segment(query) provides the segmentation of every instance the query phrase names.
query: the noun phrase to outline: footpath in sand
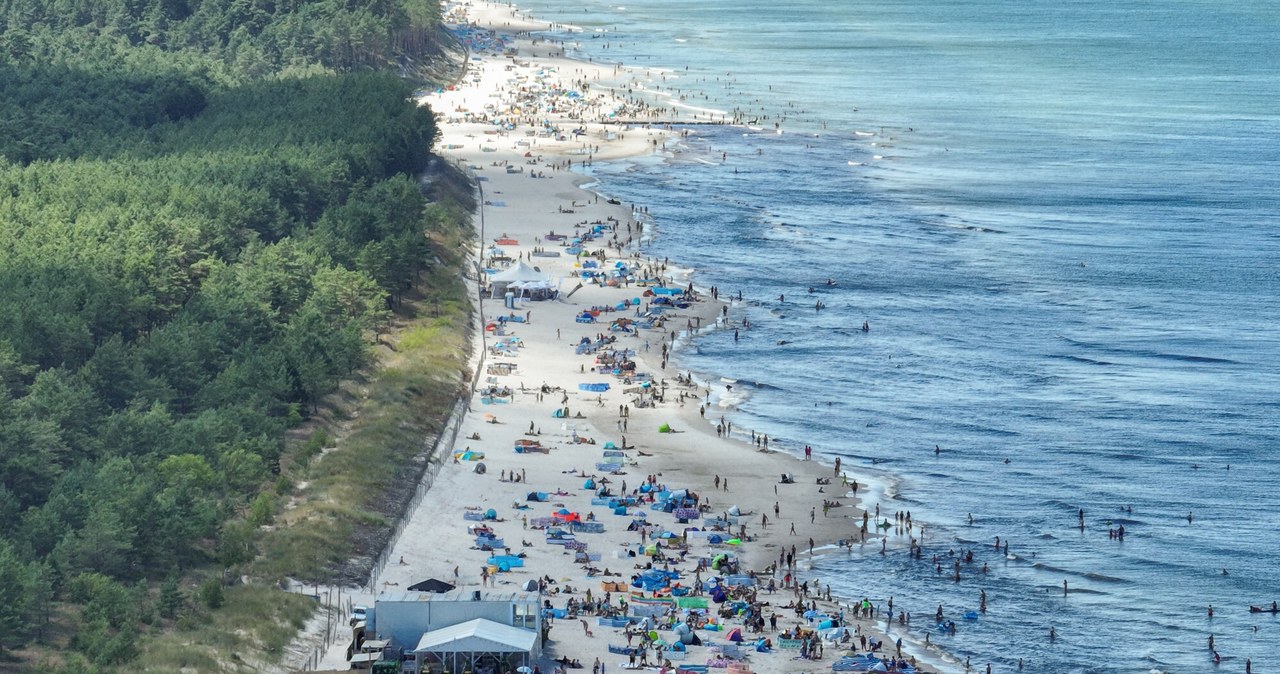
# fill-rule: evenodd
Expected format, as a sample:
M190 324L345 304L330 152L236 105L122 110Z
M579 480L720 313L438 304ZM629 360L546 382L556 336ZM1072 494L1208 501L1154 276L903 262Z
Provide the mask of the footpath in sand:
M721 303L711 290L693 292L686 273L636 255L645 234L641 207L617 203L579 187L590 179L569 170L591 161L660 152L672 132L661 129L663 111L612 97L596 83L617 84L647 75L565 59L559 46L525 36L549 26L520 18L507 6L472 4L451 11L472 51L466 75L458 87L423 97L442 120L441 154L467 167L479 182L484 203L478 218L477 267L528 266L559 298L537 302L519 297L541 291L535 278L510 307L502 296L490 300L488 273L478 273L482 326L476 337L482 371L450 457L400 536L374 586L353 596L354 603L371 605L378 591L399 591L427 578L443 579L463 589L518 589L534 579L562 618L554 619L538 668L550 674L564 659L613 671L629 668L671 672L683 664L742 667L764 674L829 670L842 654L882 642L881 658L895 656L896 626L886 635L884 606L858 618L858 609L822 599L829 589L807 569L807 558L846 541L866 541L868 520L838 469L767 449L767 440L729 426L708 403L710 390L670 366L671 351L678 338L697 330L742 323L732 302ZM622 602L639 604L656 595L693 598L647 619L665 645L692 624L701 644L671 652L603 616L627 615ZM555 544L547 538L567 512L581 519L572 545ZM345 669L346 643L340 639L327 652L318 669ZM504 553L522 556L521 565L490 575L487 559ZM489 530L508 550L476 547L477 531ZM642 575L650 591L641 594L631 583ZM615 647L636 646L635 662ZM678 510L652 509L665 498ZM741 643L727 641L732 629L739 628ZM728 597L709 590L716 578ZM606 595L604 582L626 587Z

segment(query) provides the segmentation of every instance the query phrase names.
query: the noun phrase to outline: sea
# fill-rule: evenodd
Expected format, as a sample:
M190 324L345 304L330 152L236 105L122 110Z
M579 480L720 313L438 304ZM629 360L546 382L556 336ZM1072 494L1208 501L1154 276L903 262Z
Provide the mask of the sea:
M1280 598L1280 72L1280 5L1264 0L703 0L699 2L522 0L519 7L561 25L549 34L583 58L641 68L646 81L632 92L677 107L683 116L714 111L743 124L687 127L688 135L651 157L590 167L600 192L647 207L651 235L643 254L694 270L695 284L734 298L731 327L702 331L674 361L713 387L712 419L733 421L736 435L768 434L771 447L836 459L869 483L862 496L891 521L901 511L927 526L921 560L891 528L890 545L827 551L814 564L838 595L912 613L911 625L892 628L915 643L929 636L941 669L1048 672L1245 672L1280 672L1280 617L1248 611ZM958 624L954 636L935 628L937 605ZM971 550L974 556L955 581L953 562Z

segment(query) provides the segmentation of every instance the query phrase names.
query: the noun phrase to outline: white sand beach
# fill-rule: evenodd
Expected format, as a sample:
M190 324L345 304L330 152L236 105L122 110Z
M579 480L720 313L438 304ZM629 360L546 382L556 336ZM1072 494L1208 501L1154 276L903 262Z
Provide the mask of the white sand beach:
M548 26L513 15L510 7L476 2L464 6L476 39L463 83L422 99L442 118L441 155L470 168L482 190L484 203L475 258L479 266L526 265L560 295L555 301L517 300L511 309L484 293L475 349L483 354L478 390L470 401L454 451L482 453L485 473L476 472L477 461L447 459L372 586L353 593L354 603L372 605L378 591L399 591L423 579L438 578L468 589L517 589L530 579L545 581L546 599L562 610L570 599L603 598L602 582L628 583L647 566L679 572L681 589L722 574L698 563L728 554L756 584L741 596L760 616L761 630L742 629L747 669L764 674L825 670L864 636L883 640L885 656L895 655L896 630L885 631L884 605L872 618L854 619L853 611L820 598L826 584L806 569L809 553L879 554L875 516L870 517L871 539L839 551L837 541L859 541L868 520L841 473L829 466L763 448L765 441L735 427L730 440L715 427L724 410L708 407L709 389L669 365L665 353L687 331L741 323L733 302L721 303L705 288L688 295L653 294L653 286L609 278L621 264L637 279L659 280L670 288L688 289L687 273L637 255L635 243L645 236L637 205L618 203L579 187L590 180L568 169L586 162L659 153L671 139L659 111L627 104L594 85L646 75L564 58L559 47L522 35ZM553 673L556 657L577 660L589 670L597 659L609 670L630 667L629 658L607 648L629 643L622 629L598 625L595 607L554 622L539 670ZM799 649L781 648L784 631L814 633L823 619L807 620L789 605L797 601L831 618L844 614L853 640L844 644L828 640L830 628L815 632L823 646L821 658L801 659ZM638 498L663 491L688 490L699 512L685 523L642 502L625 507L624 516L595 497L602 486L612 495ZM704 645L690 647L681 662L720 665L726 630L742 625L742 615L721 616L712 602L710 619L721 630L698 630ZM603 530L576 533L582 552L545 542L545 532L533 529L564 509ZM476 525L488 527L523 564L485 580L490 552L475 547ZM328 650L318 669L346 669L344 639ZM720 531L706 532L704 518L724 517L735 507L742 514ZM889 545L903 546L920 531L902 526ZM648 671L663 671L663 657L655 652L648 656ZM490 510L497 519L478 523L463 516ZM587 264L602 272L597 280L581 278ZM662 560L645 554L658 536ZM769 639L772 652L756 652L756 639ZM627 592L613 592L612 603L631 598ZM592 322L579 322L584 312L597 312ZM548 495L545 501L528 500L536 491ZM783 473L793 474L794 482L779 484ZM908 644L904 654L926 657ZM579 238L582 255L570 252ZM672 305L653 304L670 296Z

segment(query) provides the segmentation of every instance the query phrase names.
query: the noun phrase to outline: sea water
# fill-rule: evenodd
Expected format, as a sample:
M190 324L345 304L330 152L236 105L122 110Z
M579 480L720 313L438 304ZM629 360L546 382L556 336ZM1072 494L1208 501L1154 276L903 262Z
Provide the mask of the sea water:
M1280 670L1280 620L1247 609L1280 598L1280 337L1280 47L1280 10L1266 1L996 0L618 2L529 0L520 5L581 32L558 34L586 58L648 69L645 95L682 107L738 113L748 126L697 127L660 157L593 167L602 191L648 207L657 235L644 253L696 268L698 285L745 297L730 315L751 325L701 334L676 363L719 384L710 416L771 437L771 446L795 451L805 443L883 485L871 504L929 523L923 561L909 558L900 535L882 556L878 544L827 554L815 565L837 593L912 612L909 636L941 645L957 663L1040 672L1200 672L1213 667L1206 639L1213 634L1227 672ZM954 637L932 629L937 604L959 623ZM985 589L990 609L976 620L963 620ZM950 554L975 553L955 582ZM1122 543L1107 534L1122 523L1128 533ZM994 549L996 536L1009 543L1009 556Z

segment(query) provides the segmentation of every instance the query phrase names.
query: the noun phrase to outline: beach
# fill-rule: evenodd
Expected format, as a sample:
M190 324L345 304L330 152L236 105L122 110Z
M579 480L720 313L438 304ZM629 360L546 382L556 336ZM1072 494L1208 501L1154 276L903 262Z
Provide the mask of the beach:
M453 7L454 30L471 48L466 75L453 88L421 96L442 119L439 155L473 173L485 205L476 218L474 293L482 295L473 368L478 388L429 474L432 485L369 586L341 598L346 608L430 577L501 593L541 578L557 617L546 654L617 669L626 635L589 613L570 623L566 615L633 575L662 573L642 551L671 535L689 548L664 550L682 590L714 576L695 561L729 554L764 587L792 577L849 605L866 597L878 613L850 630L875 634L935 671L1171 671L1266 662L1278 643L1275 618L1246 609L1274 601L1268 532L1276 527L1273 382L1280 352L1266 337L1278 311L1273 240L1259 224L1275 213L1272 152L1256 138L1274 136L1274 57L1254 58L1272 37L1251 23L1234 21L1229 42L1202 50L1187 32L1179 40L1201 56L1174 63L1160 59L1168 31L1134 24L1133 58L1119 58L1088 17L1041 2L1035 11L910 2L883 12L819 3L531 3L542 23L510 7L476 3ZM787 608L794 591L756 592L765 632L745 630L746 646L810 622ZM799 650L749 655L752 671L827 671L844 648L825 642L821 661L798 659ZM523 564L498 573L486 589L475 526L491 527ZM699 517L677 517L658 504L617 501L624 480L663 501L683 488L696 496ZM582 551L549 546L545 529L560 510L590 521L576 536ZM1065 23L1078 38L1052 68L1039 56ZM345 638L335 630L321 662L342 669ZM1121 23L1146 11L1134 3L1096 8ZM484 453L485 474L447 456L468 450ZM713 544L707 534L736 507L743 516ZM698 646L682 663L718 662L710 646ZM515 266L512 307L496 279ZM858 486L857 500L840 483L835 460ZM700 628L704 643L721 646L727 632ZM815 614L838 617L840 608L820 601ZM1221 113L1206 126L1196 110Z
M646 258L643 248L651 229L643 204L628 204L583 188L592 180L570 169L587 163L660 153L673 136L663 111L613 97L598 81L623 89L629 71L566 59L559 48L526 35L549 27L517 15L508 7L475 2L462 7L472 56L462 83L423 97L441 120L440 154L471 171L483 195L472 280L480 308L474 345L479 382L428 493L412 514L372 585L349 594L349 605L373 605L376 596L434 577L466 589L517 589L530 580L541 581L545 598L558 610L603 594L602 583L628 585L643 572L675 571L677 593L707 598L712 578L751 578L736 597L751 609L708 613L698 631L704 646L690 647L683 662L722 665L728 630L741 627L746 666L762 674L829 669L842 652L879 642L882 657L895 657L897 634L884 628L889 607L872 597L873 615L858 619L807 566L815 553L871 554L907 546L920 530L872 503L858 504L857 474L770 447L767 436L731 426L711 400L712 385L677 369L669 359L697 331L745 329L736 288L705 288L676 261ZM609 652L632 641L619 629L598 624L599 604L553 621L539 670L552 673L559 658L630 669L629 657ZM544 541L545 530L558 516L580 519L577 550ZM326 652L317 669L344 669L347 642L339 638ZM490 297L494 282L484 270L520 269L526 276ZM491 554L519 555L521 565L490 574ZM503 541L504 551L477 548L477 526ZM652 510L651 503L675 492L682 510ZM662 672L665 657L654 651L639 668ZM906 644L903 657L924 656L916 645ZM632 596L613 592L611 609ZM538 293L555 293L558 299L532 301ZM754 648L764 638L773 648Z
M476 58L455 90L424 96L446 123L439 154L474 170L485 201L476 261L494 271L522 254L561 290L558 302L484 302L485 317L530 312L531 324L503 326L522 341L513 375L491 375L477 357L480 384L537 386L528 363L547 370L547 384L567 388L579 435L636 446L626 478L663 472L663 481L746 511L761 505L731 502L710 477L676 481L667 462L692 452L712 466L756 453L755 437L768 433L774 461L788 466L809 445L818 464L842 459L866 507L885 509L891 527L884 555L876 538L851 550L822 545L854 534L840 527L816 539L813 567L787 521L737 552L746 560L797 539L802 581L818 572L836 595L915 613L903 647L942 670L1049 671L1195 671L1221 654L1225 669L1273 661L1280 622L1246 609L1275 600L1269 533L1277 526L1274 385L1280 354L1270 328L1280 313L1271 227L1275 209L1274 145L1276 68L1271 24L1246 20L1260 5L1252 0L1186 8L1188 21L1145 23L1142 3L1091 3L1086 12L1041 1L976 5L909 2L875 8L814 2L579 3L530 0L521 6L550 25L500 6L459 6L454 24ZM576 284L561 260L527 255L567 250L547 235L583 221L609 223L587 253L613 238L613 214L621 241L640 237L639 259L666 259L672 287L694 283L703 300L671 312L663 332L676 346L664 372L660 337L612 333L616 310L581 325L556 312L647 296ZM604 462L603 451L564 444L547 456L488 446L486 429L514 438L540 419L544 436L573 433L552 416L558 393L511 418L527 394L508 404L472 400L464 438L478 429L499 481L433 468L440 485L502 489L504 470L550 468L534 487L550 494L586 483L549 467L572 453L580 470ZM632 408L624 433L614 411L628 384L587 373L592 357L534 339L546 321L560 328L561 341L606 334L635 344L637 369L669 382L667 400L655 408ZM392 554L376 583L453 570ZM582 535L606 564L620 558L606 533ZM797 479L801 528L819 486ZM678 377L692 372L701 396L680 406ZM734 330L716 326L712 287L726 301ZM935 628L937 605L961 619L957 635ZM465 506L432 486L423 508ZM766 513L775 479L767 461L759 469ZM608 383L603 409L578 384ZM714 442L720 416L733 425L734 444ZM908 543L927 521L923 556L913 556ZM1198 40L1202 25L1229 25L1211 43ZM501 581L546 571L532 564L498 576ZM687 432L644 438L657 421ZM911 534L891 526L903 510L915 518ZM517 243L490 255L504 227ZM399 546L430 532L415 521ZM1125 26L1124 50L1116 51L1111 26ZM557 649L570 643L561 623L551 633ZM663 514L651 516L673 532L682 524ZM604 267L633 256L613 249ZM829 669L829 658L792 669ZM779 501L781 518L797 517L787 501ZM440 510L442 535L456 511ZM1187 58L1166 59L1170 42Z

